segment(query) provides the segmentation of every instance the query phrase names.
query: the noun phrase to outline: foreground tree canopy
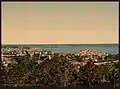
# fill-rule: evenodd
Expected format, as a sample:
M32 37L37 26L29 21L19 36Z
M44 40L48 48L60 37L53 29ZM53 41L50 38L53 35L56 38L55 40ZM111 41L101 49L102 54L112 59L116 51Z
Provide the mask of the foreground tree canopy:
M93 87L101 84L112 83L113 85L118 81L119 77L118 73L119 71L118 64L113 63L104 65L94 65L93 61L90 60L85 66L80 66L74 65L67 59L63 56L59 57L58 55L54 56L51 60L46 60L40 63L36 62L37 59L38 61L37 57L33 57L33 59L28 55L27 55L23 57L14 57L13 59L17 61L19 63L17 64L9 64L8 67L2 67L2 69L4 73L3 80L4 78L4 84L8 84L12 86L24 86L29 85L34 86L49 87L71 87L84 86ZM41 60L43 60L42 58Z

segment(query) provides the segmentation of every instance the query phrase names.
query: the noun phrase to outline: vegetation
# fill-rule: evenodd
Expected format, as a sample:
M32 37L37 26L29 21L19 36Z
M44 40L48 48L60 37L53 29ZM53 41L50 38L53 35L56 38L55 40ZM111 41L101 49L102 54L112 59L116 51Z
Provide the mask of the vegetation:
M12 58L14 59L19 63L17 64L11 65L13 64L9 64L7 68L6 67L2 67L2 69L4 73L3 80L4 78L4 84L8 84L15 87L16 86L25 86L27 85L45 87L73 87L82 86L93 87L97 86L101 84L112 83L113 85L120 80L119 79L119 68L118 64L113 63L104 65L98 65L100 66L95 65L91 59L86 65L79 68L79 72L77 72L75 68L76 66L70 63L68 59L65 59L67 58L63 56L59 57L60 56L56 55L50 60L44 60L44 62L41 58L42 63L40 64L37 63L36 60L39 60L35 57L31 58L30 55L27 55L23 57L16 57Z

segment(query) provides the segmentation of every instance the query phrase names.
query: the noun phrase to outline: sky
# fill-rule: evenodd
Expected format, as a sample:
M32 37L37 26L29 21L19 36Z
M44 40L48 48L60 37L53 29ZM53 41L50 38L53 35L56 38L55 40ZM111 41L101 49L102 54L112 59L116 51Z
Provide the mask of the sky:
M92 3L86 2L72 3L74 2L69 3L65 3L61 2L62 3L56 2L52 3L48 2L44 3L26 2L2 2L2 44L98 44L107 43L118 43L118 27L118 19L119 13L118 15L119 9L118 2L104 3L100 2Z

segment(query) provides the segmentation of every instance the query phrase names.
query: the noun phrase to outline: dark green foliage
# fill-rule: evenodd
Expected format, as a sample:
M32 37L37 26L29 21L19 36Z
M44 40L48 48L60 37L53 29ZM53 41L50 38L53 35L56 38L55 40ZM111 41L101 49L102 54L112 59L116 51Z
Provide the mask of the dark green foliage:
M11 86L25 86L27 85L32 86L36 86L38 85L42 87L54 87L52 86L61 87L68 87L85 86L92 87L96 86L100 84L104 84L110 82L114 84L119 79L118 74L119 70L118 68L118 64L113 63L104 65L98 65L100 66L94 65L95 64L91 61L89 61L86 65L79 68L79 72L78 73L75 69L76 66L70 63L69 60L65 59L67 58L63 56L60 57L56 54L50 61L49 59L44 61L41 59L43 62L40 64L39 64L35 61L39 59L36 56L32 58L31 59L30 55L27 55L23 57L16 57L12 58L14 59L19 63L16 65L9 65L7 68L3 67L2 68L4 72L4 80L5 84L11 84Z

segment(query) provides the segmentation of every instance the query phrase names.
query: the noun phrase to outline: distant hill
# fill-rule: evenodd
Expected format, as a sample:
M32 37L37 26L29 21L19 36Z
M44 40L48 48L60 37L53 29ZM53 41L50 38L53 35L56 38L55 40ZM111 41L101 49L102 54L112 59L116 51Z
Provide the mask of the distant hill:
M2 45L2 48L7 48L5 47L13 48L17 48L22 47L26 49L30 49L30 47L21 45Z
M9 47L12 48L10 47L14 48L18 48L20 46L18 45L2 45L3 48Z

